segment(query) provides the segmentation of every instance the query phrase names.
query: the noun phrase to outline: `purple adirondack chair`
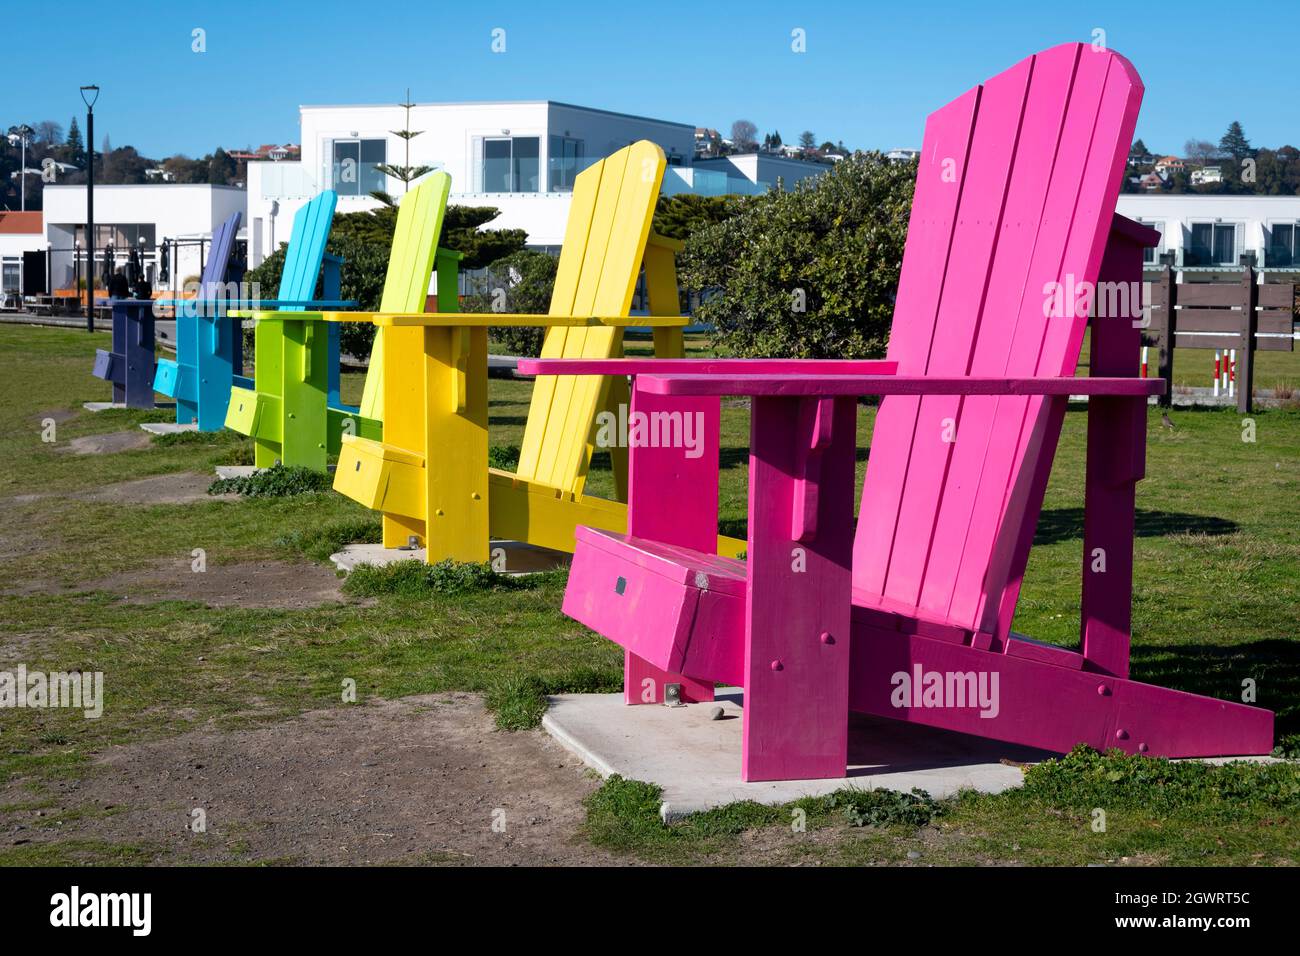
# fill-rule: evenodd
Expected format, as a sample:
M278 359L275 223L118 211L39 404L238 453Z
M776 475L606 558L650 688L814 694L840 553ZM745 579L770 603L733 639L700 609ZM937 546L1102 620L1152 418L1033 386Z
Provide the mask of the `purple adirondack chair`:
M110 299L113 317L111 350L97 349L92 374L113 384L113 403L124 403L127 407L151 409L155 407L154 389L156 374L154 300ZM209 254L201 277L198 298L214 294L209 290L225 281L242 214L236 211L213 232ZM197 406L191 401L188 408L178 408L178 421L191 422L197 414ZM182 330L192 329L195 320L180 316L177 323L178 337L183 338ZM234 335L234 367L241 368L240 336Z
M1260 754L1272 748L1273 715L1262 709L1140 683L1128 678L1135 484L1143 476L1147 401L1164 383L1138 377L1140 296L1106 295L1110 313L1092 319L1089 378L1074 377L1088 315L1087 296L1056 314L1044 302L1054 288L1140 291L1143 248L1159 241L1156 233L1113 213L1144 87L1130 63L1119 54L1070 43L1032 56L931 114L927 123L889 349L897 374L770 374L742 362L701 375L641 365L633 393L633 412L700 412L715 436L721 394L752 395L748 559L738 562L715 555L717 457L684 458L681 449L632 448L627 536L580 528L563 609L626 648L625 698L629 704L662 701L664 684L678 683L684 700L711 700L714 681L744 687L742 778L752 780L839 777L846 773L848 713L857 711L1063 752L1077 744L1171 757ZM1011 621L1069 395L1089 395L1082 600L1082 650L1078 653L1011 633ZM856 532L852 531L857 398L884 395L875 423ZM535 373L615 374L615 363L540 360L520 366Z

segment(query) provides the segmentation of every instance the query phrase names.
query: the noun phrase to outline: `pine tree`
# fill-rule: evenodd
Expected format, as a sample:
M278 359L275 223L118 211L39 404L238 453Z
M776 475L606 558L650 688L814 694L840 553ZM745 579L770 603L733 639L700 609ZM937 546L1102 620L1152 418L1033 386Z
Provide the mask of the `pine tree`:
M220 185L228 185L235 179L237 171L235 161L219 146L208 160L208 183Z
M83 165L85 161L85 150L80 130L75 115L70 122L69 131L64 145L68 153L70 161L79 166Z
M391 132L405 141L405 165L378 164L375 169L404 183L404 192L408 192L410 183L434 169L434 167L426 165L410 166L410 140L424 132L410 130L410 110L415 104L410 101L409 87L406 92L406 102L398 105L405 109L405 129ZM396 205L392 197L382 190L372 191L371 195L388 205Z
M809 130L805 130L800 135L799 141L801 146L805 149L813 149L816 145L816 141L814 133Z
M1246 138L1241 124L1234 120L1230 125L1227 131L1221 139L1219 145L1222 151L1238 161L1253 156L1255 152Z

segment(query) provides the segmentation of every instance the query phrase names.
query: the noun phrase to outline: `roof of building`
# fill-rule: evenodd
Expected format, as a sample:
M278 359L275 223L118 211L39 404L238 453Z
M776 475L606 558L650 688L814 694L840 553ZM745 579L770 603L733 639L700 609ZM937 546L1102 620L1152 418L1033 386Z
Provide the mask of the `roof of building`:
M691 124L683 123L558 101L546 100L484 100L482 101L447 101L416 103L412 104L412 108L429 107L520 106L553 106L649 122L693 130L697 128ZM380 104L300 104L299 110L371 109L388 108L400 108L400 104L378 103Z
M43 215L41 211L16 212L12 211L0 211L0 234L41 234L43 230Z
M766 152L753 151L749 152L729 154L725 156L703 158L695 160L695 165L719 165L733 160L753 158L767 162L802 167L824 165L825 161L819 158L807 159L795 159L778 152Z

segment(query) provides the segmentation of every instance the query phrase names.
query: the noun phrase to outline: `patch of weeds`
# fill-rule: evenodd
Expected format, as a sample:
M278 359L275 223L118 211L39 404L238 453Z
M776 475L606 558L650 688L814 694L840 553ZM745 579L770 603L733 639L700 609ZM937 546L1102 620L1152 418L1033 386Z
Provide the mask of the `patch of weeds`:
M1222 765L1127 755L1115 749L1104 754L1080 745L1063 758L1045 761L1027 771L1023 788L1008 795L1014 799L1035 800L1066 810L1084 813L1095 807L1115 807L1164 817L1193 807L1202 817L1223 820L1245 817L1262 809L1300 811L1300 765L1293 763L1256 764L1244 761Z
M317 561L328 561L331 555L342 550L344 546L354 543L382 543L382 520L376 516L331 522L314 528L295 529L276 539L275 544L303 554Z
M152 435L152 443L157 446L169 447L176 446L226 445L236 444L244 440L244 436L228 430L216 431L197 431L189 431Z
M445 560L432 565L413 559L380 566L362 564L352 571L343 585L344 592L356 597L375 597L385 595L420 597L432 594L459 594L473 591L496 590L533 590L564 576L564 571L521 576L512 576L496 573L488 562L477 564Z
M666 825L659 816L663 790L657 785L627 779L615 774L583 802L586 809L585 834L593 844L615 851L632 852L644 858L658 861L691 862L722 850L735 837L746 832L777 826L788 827L796 809L803 810L810 828L825 820L831 798L806 798L779 806L742 801L694 814Z
M516 445L491 445L488 451L488 461L489 467L504 470L513 470L517 468L522 450Z
M301 466L286 467L278 463L272 467L247 476L231 478L219 478L213 481L206 492L210 495L236 493L246 497L283 497L327 491L332 488L332 476L327 473L317 472Z
M35 842L17 845L0 851L0 867L59 867L92 865L103 866L138 866L156 862L162 852L160 847L145 845L120 844L96 840L61 840L56 842Z
M507 675L488 687L485 700L488 710L494 713L497 729L511 731L529 729L539 726L547 707L547 696L569 693L608 693L622 690L622 675L618 672L587 667L580 667L555 675Z
M925 791L913 787L910 793L883 789L869 790L845 789L836 791L824 798L827 809L841 809L846 820L852 827L904 825L914 828L925 826L944 812L944 807Z
M103 424L125 426L136 425L146 423L163 423L174 422L176 414L174 408L157 408L147 409L125 408L109 408L93 414L93 418L89 419L98 425Z

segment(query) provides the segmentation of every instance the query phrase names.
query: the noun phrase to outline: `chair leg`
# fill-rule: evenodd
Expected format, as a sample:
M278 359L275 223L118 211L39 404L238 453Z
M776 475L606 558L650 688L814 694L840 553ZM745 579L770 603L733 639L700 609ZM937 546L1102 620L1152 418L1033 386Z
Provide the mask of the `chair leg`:
M680 684L680 698L683 703L711 702L714 698L714 688L712 682L704 682L665 671L632 653L625 650L624 661L624 700L627 705L664 703L665 689L669 684Z
M852 544L856 409L855 399L761 398L753 399L751 439L742 780L838 778L846 774L847 758Z
M720 399L649 395L637 389L631 399L631 412L652 421L652 416L673 416L662 420L677 422L684 447L639 446L629 449L629 485L628 534L711 553L716 552L718 513L717 491L720 435ZM629 652L625 652L624 675L624 695L626 704L662 703L666 684L680 684L683 702L706 702L714 700L714 684L666 672ZM672 509L661 507L664 499L674 502Z

